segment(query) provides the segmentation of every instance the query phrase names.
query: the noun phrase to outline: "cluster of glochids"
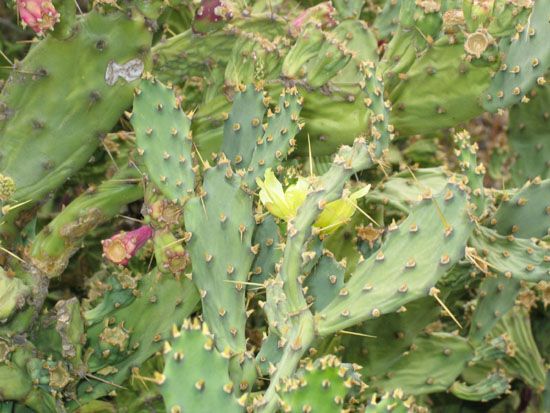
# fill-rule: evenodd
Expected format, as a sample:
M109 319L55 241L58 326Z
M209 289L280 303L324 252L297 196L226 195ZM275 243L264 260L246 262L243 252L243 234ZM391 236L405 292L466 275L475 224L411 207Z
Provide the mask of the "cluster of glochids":
M228 0L177 1L173 0L94 1L77 14L74 0L15 0L12 18L38 37L23 57L13 63L0 91L0 413L153 411L184 412L344 412L550 411L548 308L550 301L550 87L545 83L550 69L550 3L544 0L335 0L331 2L235 2Z

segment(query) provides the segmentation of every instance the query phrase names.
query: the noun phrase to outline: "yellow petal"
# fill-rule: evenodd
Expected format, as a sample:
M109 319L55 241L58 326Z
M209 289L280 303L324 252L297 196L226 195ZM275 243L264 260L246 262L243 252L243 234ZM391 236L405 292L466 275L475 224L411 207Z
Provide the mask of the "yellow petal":
M344 190L343 198L327 204L314 224L317 228L326 228L321 233L328 234L337 231L338 227L348 222L355 212L355 207L357 204L357 200L365 196L369 191L371 186L368 185L351 194Z
M304 179L300 179L294 184L289 186L285 192L285 197L287 204L289 208L289 214L288 219L293 218L296 214L298 209L304 202L307 195L309 184Z
M313 225L321 229L326 228L322 232L326 234L332 233L340 226L348 222L355 212L354 203L356 202L349 199L340 199L327 204Z
M350 199L355 201L365 196L369 191L371 187L371 185L369 184L353 193L349 196Z
M289 212L288 204L286 203L285 196L282 185L278 180L272 170L268 168L265 173L265 180L263 181L259 178L255 179L260 188L259 197L261 202L268 210L273 215L280 218L285 218Z

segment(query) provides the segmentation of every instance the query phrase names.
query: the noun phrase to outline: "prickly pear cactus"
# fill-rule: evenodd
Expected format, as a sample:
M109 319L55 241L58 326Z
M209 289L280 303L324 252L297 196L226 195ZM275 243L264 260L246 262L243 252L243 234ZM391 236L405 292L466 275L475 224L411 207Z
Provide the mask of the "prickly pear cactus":
M375 0L337 0L333 2L200 0L195 2L144 0L76 2L69 0L11 0L0 5L0 59L8 65L0 67L0 413L185 412L202 413L349 412L548 411L550 406L548 310L550 303L550 204L548 107L549 9L547 0Z

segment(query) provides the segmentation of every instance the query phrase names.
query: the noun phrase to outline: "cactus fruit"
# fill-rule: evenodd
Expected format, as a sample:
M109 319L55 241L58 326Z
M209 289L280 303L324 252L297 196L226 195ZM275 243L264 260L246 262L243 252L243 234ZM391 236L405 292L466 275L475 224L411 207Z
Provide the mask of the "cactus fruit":
M148 225L144 225L139 228L128 233L124 232L119 233L108 239L102 241L104 257L115 264L125 266L136 253L153 235L153 230Z
M17 9L24 26L28 26L35 32L40 35L44 34L44 31L52 30L54 26L60 19L60 15L50 0L17 0Z

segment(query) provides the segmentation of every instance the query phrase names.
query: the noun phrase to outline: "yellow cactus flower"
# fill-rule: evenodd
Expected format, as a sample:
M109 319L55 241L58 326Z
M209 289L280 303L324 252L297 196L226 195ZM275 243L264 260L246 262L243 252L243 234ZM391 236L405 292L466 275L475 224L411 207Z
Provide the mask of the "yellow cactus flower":
M302 204L307 196L309 184L306 179L300 178L295 184L291 185L285 190L271 169L267 169L263 181L258 177L256 181L260 189L259 196L261 202L271 214L286 221L288 221L295 217L298 209ZM314 224L314 226L320 229L323 234L328 234L333 232L340 226L348 221L355 212L356 208L357 200L366 195L370 189L369 185L353 193L345 190L342 198L327 204Z
M314 226L321 229L324 234L328 234L333 232L341 225L349 221L355 212L357 204L357 200L366 195L370 189L370 185L368 185L363 188L353 193L349 193L349 191L345 189L342 198L327 204L314 224Z
M259 177L256 181L261 190L259 194L261 202L271 214L286 221L292 219L296 214L298 208L304 201L307 195L308 183L304 180L300 180L295 184L289 186L285 192L282 185L276 177L271 168L268 168L265 173L263 182Z

